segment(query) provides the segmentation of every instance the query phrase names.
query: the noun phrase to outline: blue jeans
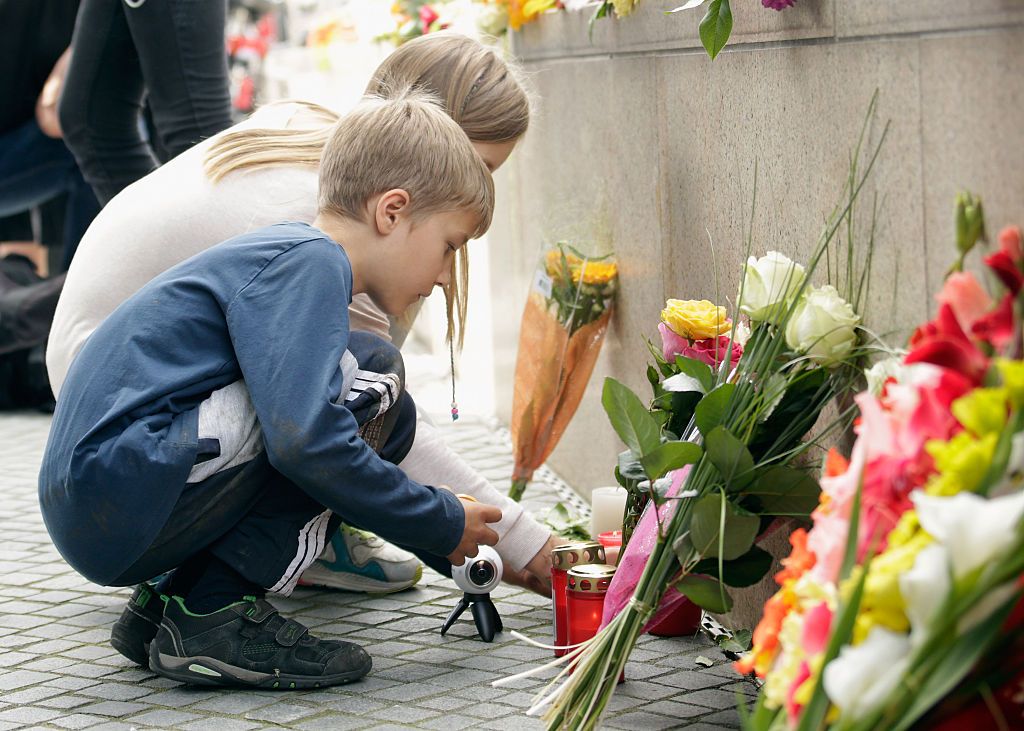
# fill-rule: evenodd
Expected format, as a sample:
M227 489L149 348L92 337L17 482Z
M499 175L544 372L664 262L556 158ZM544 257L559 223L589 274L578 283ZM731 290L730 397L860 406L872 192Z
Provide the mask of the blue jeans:
M99 210L99 205L91 189L82 176L73 157L62 140L50 138L43 133L34 119L0 136L0 217L12 215L35 207L62 193L68 194L63 240L63 261L61 271L66 270L82 236Z

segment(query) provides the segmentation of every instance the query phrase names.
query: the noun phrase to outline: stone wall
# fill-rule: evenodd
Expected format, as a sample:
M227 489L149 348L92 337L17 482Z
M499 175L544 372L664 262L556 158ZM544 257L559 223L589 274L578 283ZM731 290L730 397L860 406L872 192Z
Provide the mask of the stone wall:
M734 30L730 44L712 64L700 46L696 28L703 11L663 15L683 0L644 0L631 17L598 21L588 40L588 13L549 13L514 35L513 46L540 97L540 110L530 132L499 177L499 206L490 235L497 412L507 421L511 408L512 378L521 312L541 243L564 235L611 241L621 261L621 292L618 310L583 404L549 463L583 493L610 482L619 444L598 402L602 379L611 374L646 396L644 337L653 337L665 298L734 300L750 212L755 162L758 166L758 203L753 223L754 248L806 258L841 193L848 169L848 158L874 90L880 90L878 112L869 129L869 144L877 141L885 121L891 121L890 133L860 208L867 215L876 194L881 211L867 325L900 337L933 312L931 298L952 258L952 207L956 191L967 188L983 196L990 227L1024 222L1024 3L1017 0L804 0L781 14L763 9L757 0L733 0Z

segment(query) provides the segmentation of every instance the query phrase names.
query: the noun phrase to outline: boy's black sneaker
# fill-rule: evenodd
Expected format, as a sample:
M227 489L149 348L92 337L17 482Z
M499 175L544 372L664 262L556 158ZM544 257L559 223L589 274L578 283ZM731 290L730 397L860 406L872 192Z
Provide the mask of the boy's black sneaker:
M155 588L146 583L137 585L127 605L119 618L112 627L110 643L122 655L143 667L149 667L149 646L159 628L164 613L166 598L157 592Z
M160 675L189 684L223 686L250 686L268 689L299 689L332 686L357 680L368 673L372 663L368 654L359 646L349 642L321 640L310 635L306 627L293 620L283 618L268 601L249 597L211 614L197 615L188 611L180 597L170 597L162 623L150 647L150 668Z

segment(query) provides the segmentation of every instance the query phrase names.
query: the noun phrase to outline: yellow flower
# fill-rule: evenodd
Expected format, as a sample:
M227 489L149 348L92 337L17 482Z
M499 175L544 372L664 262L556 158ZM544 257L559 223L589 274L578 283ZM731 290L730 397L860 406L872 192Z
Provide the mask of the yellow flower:
M640 0L611 0L617 17L623 17L631 13Z
M693 340L701 340L716 337L728 331L733 326L728 317L726 309L706 300L685 300L669 299L666 303L666 308L662 310L661 319L676 335Z
M1001 377L1003 385L1007 391L1013 408L1018 409L1024 407L1024 362L999 358L994 363Z
M554 277L558 277L562 276L564 272L563 265L563 253L559 248L555 248L548 251L545 256L545 268L548 275ZM579 258L570 253L564 253L565 262L571 270L580 266L582 262Z
M524 22L528 22L532 20L541 13L556 6L556 0L527 0L523 5L522 11Z
M972 434L979 436L1002 431L1006 424L1008 416L1007 402L1009 397L1009 391L1005 388L977 388L952 402L951 408L952 414Z
M925 493L936 496L950 496L965 491L974 491L990 467L998 437L998 433L990 433L977 440L967 432L959 433L947 442L939 440L930 440L925 445L925 449L934 459L937 472L925 486Z
M580 279L580 272L582 267L582 278L584 284L593 285L605 285L617 276L617 266L615 263L597 262L587 262L585 266L572 269L572 278L574 283L578 284Z
M880 626L895 632L906 632L911 627L906 612L906 604L899 586L899 577L912 568L919 553L934 540L922 530L918 530L909 537L905 536L915 519L901 522L897 529L904 533L898 536L902 542L894 545L891 541L886 550L875 558L871 565L865 584L861 603L855 625L853 642L857 644L865 639L873 627ZM851 590L856 580L855 574L844 587L845 592Z

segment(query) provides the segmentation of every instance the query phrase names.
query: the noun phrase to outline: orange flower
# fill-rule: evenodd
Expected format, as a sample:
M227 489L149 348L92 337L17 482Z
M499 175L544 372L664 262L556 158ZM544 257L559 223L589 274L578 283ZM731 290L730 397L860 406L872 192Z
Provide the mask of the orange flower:
M835 477L843 474L849 469L849 461L833 446L827 453L825 462L824 471L825 476L830 477Z
M807 549L808 532L802 528L792 532L789 539L793 549L788 557L781 560L784 570L776 574L775 581L781 585L788 581L798 579L816 563L816 555Z
M749 674L752 670L761 677L765 676L778 650L779 644L778 636L785 618L793 608L795 600L790 590L782 589L769 599L764 608L764 613L753 634L751 650L735 663L734 667L742 674Z

